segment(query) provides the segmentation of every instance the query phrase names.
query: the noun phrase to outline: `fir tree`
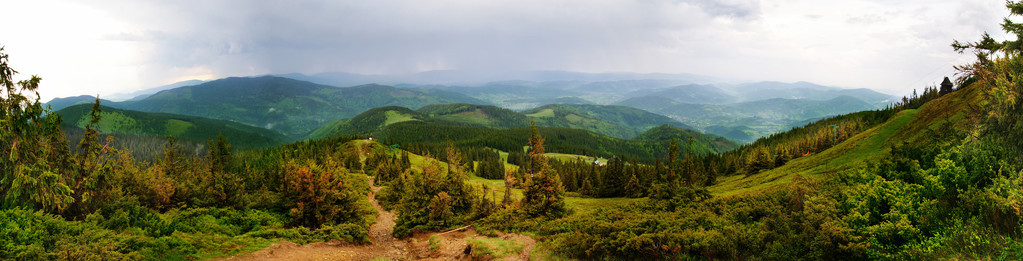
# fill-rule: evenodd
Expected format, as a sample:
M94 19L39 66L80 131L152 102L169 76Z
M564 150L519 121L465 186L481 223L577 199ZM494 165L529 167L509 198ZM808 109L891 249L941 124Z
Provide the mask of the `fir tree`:
M640 188L639 181L635 174L633 174L628 181L625 186L625 192L627 197L634 198L642 197L642 189Z
M584 178L581 186L579 192L581 195L590 196L594 195L593 187L591 183L589 178Z
M564 197L564 189L556 172L549 166L547 157L543 155L545 151L543 146L544 140L538 131L535 125L531 121L530 154L531 168L530 177L526 179L526 184L523 193L523 207L526 213L532 216L543 216L551 218L561 217L566 214L567 210L565 206Z

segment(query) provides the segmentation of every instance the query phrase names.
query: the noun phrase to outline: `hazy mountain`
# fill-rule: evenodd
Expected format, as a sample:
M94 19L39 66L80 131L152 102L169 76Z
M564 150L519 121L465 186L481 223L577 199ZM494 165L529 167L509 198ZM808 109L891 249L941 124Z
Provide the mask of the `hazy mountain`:
M627 96L632 97L643 97L648 96L668 98L680 103L709 104L720 104L736 102L740 99L731 92L724 90L713 85L702 85L692 84L656 89L643 89L632 92Z
M435 86L413 85L400 85L404 87L432 88L450 91L467 95L499 106L505 108L516 110L523 110L536 107L541 105L553 103L554 101L564 97L578 97L586 94L571 89L580 84L576 82L546 82L542 83L517 81L508 82L491 83L480 86Z
M594 103L588 100L582 98L576 97L566 96L568 97L562 97L554 99L550 102L553 104L594 104Z
M105 98L115 101L136 100L144 99L145 98L160 91L181 87L188 86L197 85L202 83L205 81L197 80L188 80L157 87L134 91L126 93L117 93L109 95Z
M615 105L627 106L641 109L649 111L657 111L664 108L676 105L681 104L681 103L671 98L660 96L642 96L638 97L631 98L617 102Z
M730 90L743 101L752 101L778 98L791 99L828 100L843 96L850 96L876 106L881 107L895 101L896 97L886 94L863 88L857 89L846 89L824 86L806 82L785 83L777 82L757 82L724 87Z
M118 109L105 106L101 106L101 120L98 124L97 129L101 134L127 134L149 136L172 136L198 142L203 142L216 138L219 133L226 137L232 145L244 147L263 147L281 144L288 141L285 136L277 132L234 122L190 116L162 113L153 113ZM90 121L89 114L92 108L91 104L80 104L65 108L56 112L61 115L65 125L80 128L84 128Z
M91 104L95 102L96 98L95 96L87 95L82 95L80 96L67 97L59 98L55 98L43 104L44 107L48 105L53 109L51 110L57 111L74 105L83 104ZM108 100L101 99L101 104L111 104L114 103Z
M668 116L695 127L708 133L719 135L745 142L749 142L763 136L788 129L798 122L805 122L810 119L817 119L828 116L875 109L875 106L850 96L841 96L825 101L775 98L771 99L722 105L681 103L662 107L646 106L645 109ZM631 101L630 104L645 104L637 101ZM746 135L739 134L744 131Z

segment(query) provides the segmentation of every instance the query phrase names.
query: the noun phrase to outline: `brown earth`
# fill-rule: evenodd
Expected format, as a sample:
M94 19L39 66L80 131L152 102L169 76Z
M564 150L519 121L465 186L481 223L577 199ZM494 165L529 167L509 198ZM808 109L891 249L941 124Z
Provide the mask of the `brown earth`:
M486 238L469 226L445 232L417 231L411 236L405 239L397 239L392 236L395 216L393 212L384 210L375 198L375 193L381 189L373 184L373 177L368 177L371 190L367 200L378 210L377 222L371 225L368 232L371 244L355 244L338 241L312 243L307 245L300 245L286 241L275 243L261 250L254 252L222 259L223 260L495 260L489 255L473 254L473 250L467 240L475 238ZM507 255L500 260L528 260L536 243L534 239L524 235L495 232L497 238L516 241L523 246L520 255ZM429 241L431 237L436 237L433 250Z

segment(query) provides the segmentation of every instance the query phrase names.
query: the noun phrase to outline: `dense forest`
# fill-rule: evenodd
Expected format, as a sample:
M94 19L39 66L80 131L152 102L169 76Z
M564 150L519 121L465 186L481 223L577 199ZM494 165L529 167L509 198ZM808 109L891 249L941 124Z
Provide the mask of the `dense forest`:
M208 139L204 144L123 134L101 135L100 130L116 126L104 117L123 117L97 103L73 108L82 115L69 122L37 101L42 79L35 75L19 82L5 52L0 48L0 183L0 260L84 259L93 260L211 259L252 252L282 240L299 244L329 241L358 246L371 243L370 229L378 220L377 199L384 210L396 212L391 236L412 240L426 231L454 231L468 227L483 237L498 238L501 233L524 233L541 242L535 251L550 259L787 259L837 260L892 259L1023 259L1023 105L1023 79L1023 25L1006 18L1002 26L1016 40L997 40L986 34L976 42L953 42L956 52L973 52L978 60L961 66L957 86L928 87L884 108L829 117L725 151L683 129L664 125L625 141L582 130L538 126L498 128L417 121L393 121L383 116L352 117L348 126L387 126L372 133L377 137L338 135L264 148L237 148L223 134ZM400 107L377 109L415 118L499 109L461 104L454 106L424 106L419 112ZM1023 15L1023 3L1008 2L1011 15ZM507 113L516 122L527 119ZM432 252L435 237L427 239Z

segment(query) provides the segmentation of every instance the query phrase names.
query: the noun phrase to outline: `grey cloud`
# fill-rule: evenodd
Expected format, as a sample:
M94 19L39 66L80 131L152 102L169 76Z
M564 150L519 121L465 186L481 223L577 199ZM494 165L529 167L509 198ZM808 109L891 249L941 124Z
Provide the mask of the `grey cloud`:
M753 19L758 18L761 14L760 5L760 1L756 0L679 0L682 2L691 3L700 7L710 14L717 16L723 16L743 18Z
M146 33L111 36L119 39L152 41L151 62L181 67L220 64L225 67L213 69L225 73L241 73L236 67L255 68L266 73L311 72L327 70L379 73L399 73L423 70L480 68L494 70L565 69L602 62L595 57L624 57L640 55L633 53L664 42L663 31L686 30L700 26L711 16L751 17L758 14L757 2L696 0L689 3L700 8L670 8L668 1L647 3L578 1L574 2L519 1L472 2L462 5L446 5L435 2L383 0L379 1L334 2L232 1L217 1L213 6L195 2L161 2L156 7L138 8L131 4L109 12L150 27Z
M532 70L675 72L699 73L732 78L753 77L757 80L833 80L825 84L865 87L868 78L882 83L895 74L887 67L883 76L842 79L824 79L832 70L876 72L871 64L888 64L893 58L883 51L903 55L906 64L912 64L924 50L917 42L941 44L940 52L947 50L948 30L967 33L968 40L978 36L970 31L981 24L997 24L984 19L999 7L988 0L897 2L876 0L886 10L851 10L847 13L811 7L817 2L740 0L582 0L548 1L543 0L447 1L381 0L367 1L157 1L99 0L91 2L114 18L136 27L134 31L106 36L110 40L139 42L142 47L147 74L158 75L182 68L202 67L218 77L270 73L314 73L330 71L383 74L445 69L499 71ZM947 20L936 21L923 19L906 24L905 17L933 17L928 12L948 12ZM869 54L853 57L863 61L856 64L841 61L850 52ZM917 7L933 3L954 7L923 10ZM861 33L831 35L825 33L850 29ZM778 20L796 20L790 24L769 28ZM811 6L810 10L785 9L789 6ZM865 0L848 0L856 7ZM818 54L811 57L800 55L809 51ZM840 44L850 42L863 43L853 46ZM835 27L821 28L823 23Z

